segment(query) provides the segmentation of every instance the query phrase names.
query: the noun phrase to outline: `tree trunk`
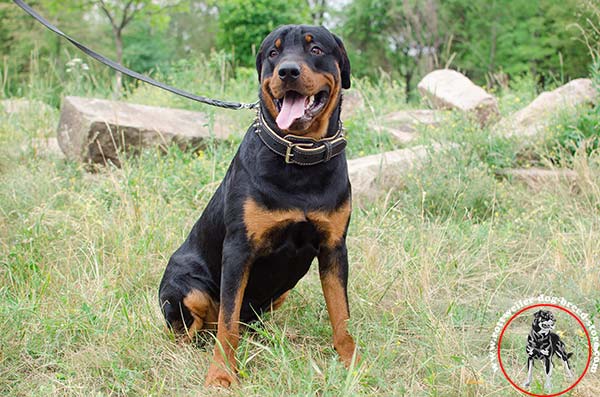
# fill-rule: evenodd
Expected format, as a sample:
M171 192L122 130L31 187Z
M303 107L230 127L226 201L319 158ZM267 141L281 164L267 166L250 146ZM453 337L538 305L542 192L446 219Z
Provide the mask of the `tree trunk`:
M112 32L114 32L114 36L116 51L116 55L117 63L123 65L123 48L122 33L120 29L116 29ZM117 71L115 77L114 94L115 98L119 98L121 94L122 82L122 73Z
M405 97L406 103L409 103L409 101L411 89L412 71L407 71L404 77L405 77Z

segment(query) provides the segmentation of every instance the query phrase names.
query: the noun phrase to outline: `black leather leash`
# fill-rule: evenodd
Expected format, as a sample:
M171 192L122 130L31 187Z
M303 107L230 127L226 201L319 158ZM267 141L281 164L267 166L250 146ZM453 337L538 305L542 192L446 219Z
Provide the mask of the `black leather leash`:
M28 5L20 0L13 0L15 4L47 28L56 34L66 39L83 52L93 58L105 65L126 75L157 87L183 97L199 102L213 106L229 109L239 110L240 109L252 109L258 107L258 102L252 103L242 103L218 100L196 95L188 92L165 84L146 76L131 70L109 59L85 46L64 33L41 16Z

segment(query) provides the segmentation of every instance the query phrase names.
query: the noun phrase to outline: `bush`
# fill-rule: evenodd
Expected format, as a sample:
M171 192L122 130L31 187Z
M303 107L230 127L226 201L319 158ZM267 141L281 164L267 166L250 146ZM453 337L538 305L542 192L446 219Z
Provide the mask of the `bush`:
M244 66L253 66L255 62L255 56L263 39L279 25L309 23L309 10L305 2L293 3L283 0L258 0L251 2L240 0L226 0L219 3L219 9L217 43L219 48L234 54L238 64Z

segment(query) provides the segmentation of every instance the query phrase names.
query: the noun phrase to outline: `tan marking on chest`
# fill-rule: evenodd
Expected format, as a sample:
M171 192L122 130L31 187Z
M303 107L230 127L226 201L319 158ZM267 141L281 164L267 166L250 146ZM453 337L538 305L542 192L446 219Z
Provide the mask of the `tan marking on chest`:
M332 211L311 211L305 214L304 212L298 209L284 210L269 210L261 206L252 199L248 199L244 204L244 222L249 240L257 247L261 247L265 246L265 239L273 229L283 227L293 223L309 221L313 223L318 230L325 235L325 239L324 244L332 248L340 242L346 229L351 210L351 205L349 200L338 208Z
M351 211L351 203L349 200L337 208L330 212L318 211L309 212L308 219L316 225L317 229L325 235L325 245L333 249L342 239L348 223Z
M264 239L271 230L278 227L282 227L291 223L306 221L306 217L302 211L296 209L290 210L269 210L261 206L252 199L248 199L244 204L244 222L248 237L255 245L262 246Z

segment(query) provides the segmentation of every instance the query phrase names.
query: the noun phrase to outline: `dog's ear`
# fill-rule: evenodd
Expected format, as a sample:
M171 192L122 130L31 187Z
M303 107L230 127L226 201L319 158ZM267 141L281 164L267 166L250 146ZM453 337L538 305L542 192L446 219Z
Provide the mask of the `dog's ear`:
M261 82L261 77L263 62L263 58L264 46L265 45L261 46L256 56L256 68L258 77L258 81Z
M534 318L536 319L541 317L543 311L542 310L538 310L538 311L534 313Z
M349 59L346 50L342 41L337 35L333 35L334 38L339 48L340 57L339 61L340 73L341 71L342 88L347 89L351 88L351 81L350 77L351 73L351 68Z

